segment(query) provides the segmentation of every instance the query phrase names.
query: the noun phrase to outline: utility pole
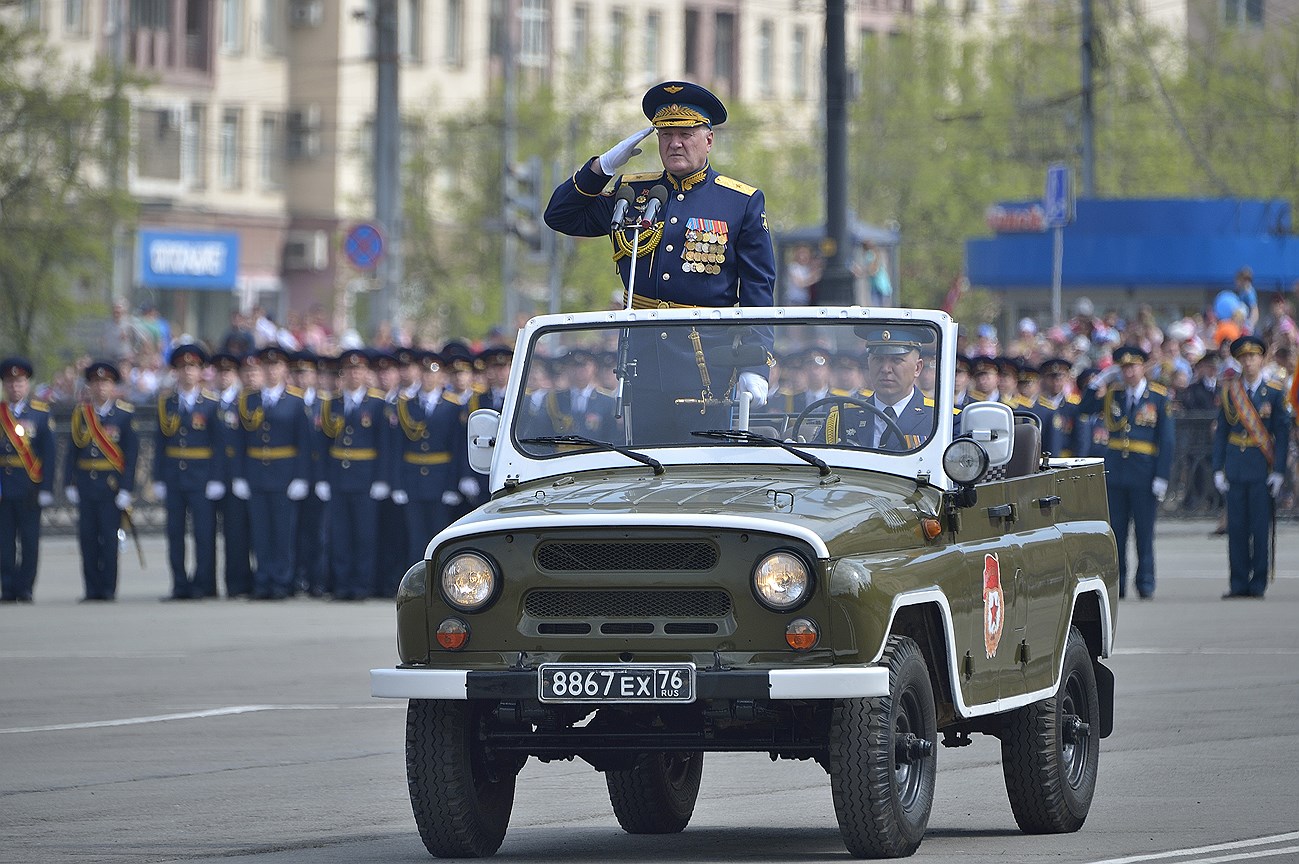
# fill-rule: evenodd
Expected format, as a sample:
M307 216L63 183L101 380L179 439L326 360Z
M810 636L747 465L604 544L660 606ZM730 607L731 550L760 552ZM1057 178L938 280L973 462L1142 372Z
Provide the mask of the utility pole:
M847 211L848 170L847 165L847 87L845 17L844 0L826 0L825 34L826 38L826 234L833 247L820 283L818 302L830 305L850 305L854 302L853 277L848 268L848 256L851 250Z
M1093 0L1081 0L1081 146L1081 169L1080 176L1082 197L1095 197L1094 107L1094 92L1093 69L1095 32L1094 27Z
M513 39L515 18L511 1L504 4L507 10L502 29L502 61L503 83L501 206L503 233L502 240L501 277L503 301L503 325L507 334L513 333L518 312L516 288L516 260L518 244L512 225L512 177L514 173L517 148L516 116L517 112L517 73Z
M373 311L375 321L388 323L394 336L398 333L399 317L398 289L403 279L400 149L398 0L377 0L375 8L377 83L375 125L374 194L376 220L384 234L385 250L377 264L378 301Z
M111 29L112 94L109 112L107 133L110 143L109 184L114 193L122 192L125 184L124 168L129 151L127 140L126 108L123 103L124 70L126 59L126 0L109 0L109 25ZM131 264L126 227L120 217L114 217L111 233L111 274L106 300L110 306L116 302L126 302Z

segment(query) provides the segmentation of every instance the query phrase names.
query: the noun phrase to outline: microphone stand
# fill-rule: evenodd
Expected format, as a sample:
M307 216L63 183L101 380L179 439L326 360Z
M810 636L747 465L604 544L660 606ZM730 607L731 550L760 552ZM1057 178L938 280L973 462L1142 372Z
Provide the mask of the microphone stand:
M615 418L623 418L624 442L628 447L633 444L632 425L632 390L626 387L628 379L635 377L636 360L628 361L630 328L622 328L619 338L619 353L617 371L619 381L616 395ZM632 311L640 232L642 227L641 220L637 217L633 228L632 251L629 263L629 273L625 311ZM621 230L621 226L614 226L610 232Z

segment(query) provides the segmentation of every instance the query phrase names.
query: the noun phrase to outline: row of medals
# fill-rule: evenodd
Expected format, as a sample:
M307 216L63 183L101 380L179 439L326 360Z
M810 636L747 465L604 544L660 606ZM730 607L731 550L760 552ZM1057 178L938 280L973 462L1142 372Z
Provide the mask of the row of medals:
M720 273L720 264L724 262L728 236L722 233L694 230L686 231L686 242L684 246L682 271L687 272L709 273L714 275Z

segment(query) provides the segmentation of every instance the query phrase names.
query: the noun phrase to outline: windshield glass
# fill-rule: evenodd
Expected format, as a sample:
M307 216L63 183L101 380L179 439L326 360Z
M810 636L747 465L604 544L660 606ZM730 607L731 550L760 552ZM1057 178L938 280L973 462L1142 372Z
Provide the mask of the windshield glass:
M935 379L944 347L939 330L925 321L877 320L794 321L756 324L719 321L653 321L614 326L565 327L538 331L528 351L512 434L523 453L539 457L595 448L594 442L627 447L717 446L720 439L696 436L697 431L742 429L808 447L847 448L897 454L915 452L935 433L938 410L951 399L941 393L935 405ZM570 436L564 441L532 441L552 436Z

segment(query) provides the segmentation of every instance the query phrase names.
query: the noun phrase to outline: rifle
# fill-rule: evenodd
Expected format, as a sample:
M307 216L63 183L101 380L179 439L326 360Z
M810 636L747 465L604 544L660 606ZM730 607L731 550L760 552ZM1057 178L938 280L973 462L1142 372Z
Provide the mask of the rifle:
M147 569L146 561L137 528L132 517L132 509L128 508L122 511L121 523L130 533L135 545L140 565L142 569ZM119 541L124 543L125 535L123 530L119 527Z

